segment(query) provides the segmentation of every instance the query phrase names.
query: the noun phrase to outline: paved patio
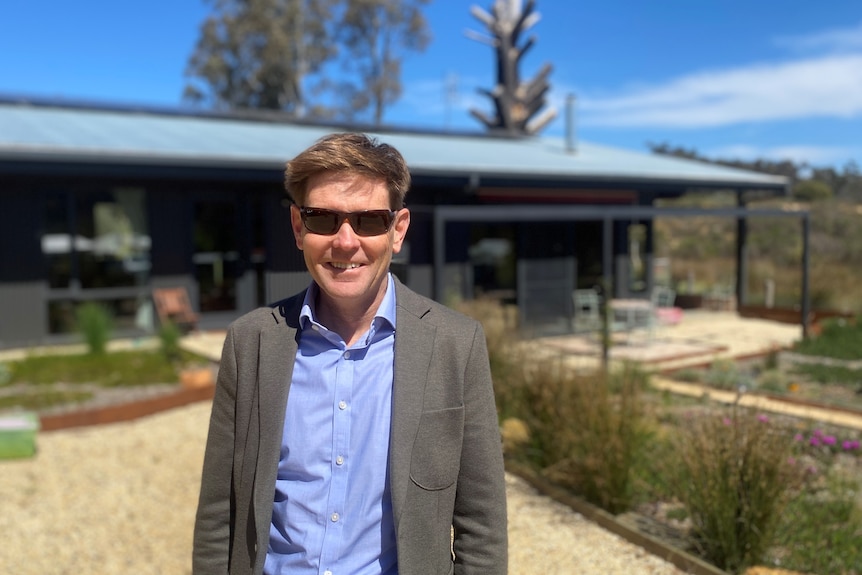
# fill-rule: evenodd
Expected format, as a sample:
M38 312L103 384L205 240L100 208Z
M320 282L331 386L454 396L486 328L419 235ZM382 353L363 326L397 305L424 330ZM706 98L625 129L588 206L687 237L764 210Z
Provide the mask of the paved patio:
M659 325L650 330L642 329L623 335L615 334L614 341L609 350L609 358L612 362L634 361L657 371L664 371L694 365L704 365L721 358L735 359L766 354L773 350L787 348L802 337L801 326L760 319L744 318L733 312L698 310L686 310L681 321L674 325ZM568 335L539 338L534 343L541 344L547 353L560 354L579 368L587 368L598 366L601 360L601 349L598 334Z

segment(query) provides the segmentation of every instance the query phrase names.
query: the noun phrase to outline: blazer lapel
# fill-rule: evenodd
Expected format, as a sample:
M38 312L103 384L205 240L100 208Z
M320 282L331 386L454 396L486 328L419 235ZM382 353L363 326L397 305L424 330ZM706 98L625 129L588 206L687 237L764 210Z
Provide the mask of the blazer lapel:
M390 476L393 512L397 524L401 514L409 483L412 446L417 432L423 408L423 400L428 371L433 351L436 328L421 319L429 310L427 305L396 280L397 315L396 324L393 393L392 420L390 436Z
M266 541L272 510L272 488L276 480L289 389L298 342L298 316L303 298L301 294L285 306L276 307L272 312L276 322L260 331L260 352L257 369L259 396L258 395L259 430L250 430L250 439L255 432L259 433L255 497L255 513L260 541Z

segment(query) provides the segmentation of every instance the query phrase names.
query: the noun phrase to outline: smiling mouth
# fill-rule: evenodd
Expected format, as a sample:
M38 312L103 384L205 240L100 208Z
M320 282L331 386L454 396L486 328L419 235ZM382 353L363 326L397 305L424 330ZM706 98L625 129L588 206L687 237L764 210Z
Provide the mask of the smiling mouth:
M361 267L361 264L356 263L336 262L330 262L331 266L338 269L355 269Z

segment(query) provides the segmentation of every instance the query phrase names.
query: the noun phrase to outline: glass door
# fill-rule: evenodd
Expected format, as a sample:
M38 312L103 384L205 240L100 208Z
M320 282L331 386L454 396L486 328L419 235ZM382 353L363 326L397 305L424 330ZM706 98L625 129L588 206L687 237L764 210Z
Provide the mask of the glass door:
M193 260L196 280L198 285L199 306L201 312L230 311L237 309L237 278L239 271L239 263L238 212L236 202L229 200L197 200L194 206L194 251Z

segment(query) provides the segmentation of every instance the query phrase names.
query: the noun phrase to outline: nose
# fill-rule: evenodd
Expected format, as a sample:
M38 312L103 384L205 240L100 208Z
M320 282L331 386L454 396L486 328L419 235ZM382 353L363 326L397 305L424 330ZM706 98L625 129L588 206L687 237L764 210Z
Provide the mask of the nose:
M357 246L359 242L358 237L347 219L345 217L342 221L333 239L333 246L342 249L352 249Z

